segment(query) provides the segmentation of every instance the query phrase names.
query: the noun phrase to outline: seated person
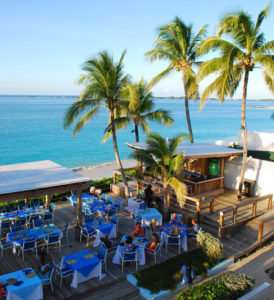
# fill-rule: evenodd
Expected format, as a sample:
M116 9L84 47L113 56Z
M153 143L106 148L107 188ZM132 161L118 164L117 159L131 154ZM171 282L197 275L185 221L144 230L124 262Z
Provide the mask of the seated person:
M157 225L157 223L156 219L152 219L150 226L152 232L155 232L160 233L161 231L161 226Z
M199 224L196 223L198 222L194 219L192 219L192 227L188 229L188 236L196 236L199 230Z
M136 226L133 229L131 233L132 236L137 237L145 237L144 229L141 227L141 223L139 221L137 224L136 222Z
M153 234L152 237L152 242L147 245L146 250L147 253L154 253L155 250L159 243L158 238L159 237L155 234Z
M189 262L186 263L186 264L182 266L181 271L182 279L182 283L185 284L185 283L192 284L192 282L195 277L195 275L193 269L191 267Z
M107 249L109 249L113 247L112 242L109 238L108 234L104 234L104 235L101 239L101 240L104 244Z
M91 186L89 193L90 191L90 195L96 196L96 192L95 194L96 190L96 187L95 186Z
M48 279L50 274L49 273L51 267L49 263L48 264L47 254L43 253L44 254L41 254L40 262L41 264L40 269L40 273L38 273L39 278L42 279Z
M170 221L171 225L172 224L178 225L183 224L182 220L180 220L176 213L173 213L172 217Z
M124 247L125 251L134 251L136 247L135 243L134 245L133 243L133 239L130 235L128 238L127 236L126 242L125 240Z

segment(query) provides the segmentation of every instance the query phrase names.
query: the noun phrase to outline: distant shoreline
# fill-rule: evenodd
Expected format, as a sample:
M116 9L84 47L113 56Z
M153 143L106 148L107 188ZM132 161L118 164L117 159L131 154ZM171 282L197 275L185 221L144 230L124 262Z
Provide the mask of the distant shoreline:
M249 108L270 108L274 109L274 106L246 106Z
M30 95L4 94L0 94L0 97L28 97L35 98L39 97L48 98L76 98L80 95ZM154 96L151 98L156 99L176 100L184 100L184 96L178 96L180 97L172 96ZM247 99L247 101L269 101L274 102L274 99ZM241 99L225 99L225 101L241 101ZM220 101L216 98L210 98L206 101ZM200 101L200 99L194 99L189 101L192 102Z

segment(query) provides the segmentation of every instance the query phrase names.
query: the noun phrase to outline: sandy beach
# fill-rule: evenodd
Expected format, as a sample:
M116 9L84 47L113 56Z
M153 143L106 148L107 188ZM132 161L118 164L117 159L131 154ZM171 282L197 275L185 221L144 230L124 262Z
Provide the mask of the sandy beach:
M113 171L118 168L118 166L116 162L109 162L111 163L107 163L99 165L92 166L82 167L73 168L72 170L77 172L84 176L88 177L92 180L95 180L100 179L104 177L112 177L113 175ZM130 168L136 166L137 162L134 160L124 160L123 159L122 164L124 168Z

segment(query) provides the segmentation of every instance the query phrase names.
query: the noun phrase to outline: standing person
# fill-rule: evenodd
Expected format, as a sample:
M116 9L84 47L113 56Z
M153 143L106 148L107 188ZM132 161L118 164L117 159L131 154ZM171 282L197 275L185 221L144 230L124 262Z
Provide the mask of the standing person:
M187 283L188 284L192 284L193 280L194 280L195 276L194 270L192 269L190 264L188 260L185 265L183 265L181 269L182 281L183 284Z
M145 188L144 192L145 196L144 199L146 203L147 207L151 208L150 207L154 197L153 198L153 193L151 184L150 184Z

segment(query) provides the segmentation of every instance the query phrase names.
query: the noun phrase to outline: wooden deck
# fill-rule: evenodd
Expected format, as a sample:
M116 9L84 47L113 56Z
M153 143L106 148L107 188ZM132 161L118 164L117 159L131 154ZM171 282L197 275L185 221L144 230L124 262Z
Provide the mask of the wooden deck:
M122 274L121 265L116 265L111 262L114 254L110 254L107 265L108 271L102 280L92 279L86 282L79 284L77 289L71 288L70 286L72 278L71 277L64 279L62 288L59 288L59 276L54 281L54 294L48 286L44 286L44 299L78 299L79 295L83 299L122 299L142 299L137 288L126 281L126 275L135 272L135 265L126 264ZM83 249L87 249L95 253L97 250L90 245L87 247L86 241L80 242L76 241L74 237L74 228L76 224L76 216L71 207L69 207L67 203L57 204L57 208L54 213L55 217L55 224L62 229L68 220L73 227L69 230L69 240L68 244L64 238L61 249L51 249L50 254L59 262L63 256L77 252ZM22 260L22 256L14 256L10 250L4 252L4 257L0 261L0 275L8 273L25 268L31 267L38 272L40 259L30 252L25 252L25 261ZM124 210L118 215L120 216L117 239L118 243L122 236L130 233L134 224L128 212ZM169 258L178 255L176 249L169 248L167 253L163 248L160 262ZM146 268L154 264L154 258L149 256L145 266L138 266L138 270ZM188 245L190 249L195 247L195 242L189 241ZM151 234L149 230L147 235L150 240ZM102 273L105 273L104 268Z

